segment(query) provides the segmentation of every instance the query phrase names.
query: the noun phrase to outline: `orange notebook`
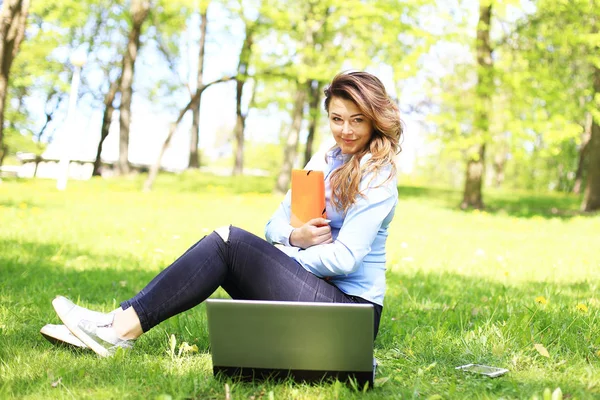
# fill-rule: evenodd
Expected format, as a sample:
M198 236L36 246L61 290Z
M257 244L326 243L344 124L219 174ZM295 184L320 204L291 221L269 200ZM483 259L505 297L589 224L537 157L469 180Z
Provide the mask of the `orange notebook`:
M291 190L291 217L290 224L294 227L300 227L313 218L326 218L325 189L324 180L324 175L322 171L292 169Z

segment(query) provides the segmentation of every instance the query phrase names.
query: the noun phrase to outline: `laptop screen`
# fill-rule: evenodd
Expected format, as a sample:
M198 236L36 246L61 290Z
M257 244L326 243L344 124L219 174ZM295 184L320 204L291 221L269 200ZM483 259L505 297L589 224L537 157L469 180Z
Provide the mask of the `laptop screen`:
M295 371L303 375L313 370L315 378L329 376L344 377L350 373L364 373L372 384L373 364L373 305L362 304L322 303L209 299L206 303L209 332L214 371L229 374L243 370L252 371L253 376L259 371L270 373L274 371Z

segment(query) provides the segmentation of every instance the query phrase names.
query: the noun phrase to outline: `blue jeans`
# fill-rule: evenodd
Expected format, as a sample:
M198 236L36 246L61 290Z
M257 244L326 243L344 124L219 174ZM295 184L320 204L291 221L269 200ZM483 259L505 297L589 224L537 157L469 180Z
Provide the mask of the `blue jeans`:
M132 306L139 317L143 331L145 332L172 316L194 307L209 297L218 287L222 287L233 299L345 303L359 303L374 304L374 334L377 334L382 307L359 297L347 295L332 284L314 275L306 270L297 262L266 241L246 231L235 227L230 227L228 240L226 242L215 232L205 237L190 248L172 264L161 272L143 289L131 299L121 303L122 310Z

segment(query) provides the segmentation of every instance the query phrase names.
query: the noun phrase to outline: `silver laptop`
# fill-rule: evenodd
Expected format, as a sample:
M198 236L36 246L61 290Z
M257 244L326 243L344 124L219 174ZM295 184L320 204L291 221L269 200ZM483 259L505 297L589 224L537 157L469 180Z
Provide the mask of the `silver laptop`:
M366 383L373 387L376 364L373 355L373 306L368 304L343 304L300 302L262 301L207 299L206 306L214 375L222 374L246 380L273 378L291 378L298 381L315 382L335 378L341 381L353 380L362 387Z

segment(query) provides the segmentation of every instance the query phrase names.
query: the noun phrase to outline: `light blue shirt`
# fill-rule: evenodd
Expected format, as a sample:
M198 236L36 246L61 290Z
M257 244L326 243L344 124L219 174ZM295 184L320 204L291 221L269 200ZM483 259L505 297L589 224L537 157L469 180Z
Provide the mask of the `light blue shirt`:
M290 225L291 191L287 193L284 199L266 226L265 235L268 242L283 244L282 250L306 269L318 277L329 277L330 281L346 294L363 298L382 306L386 287L385 276L386 254L385 247L388 234L388 227L393 218L398 197L396 176L388 179L392 166L381 169L375 173L369 173L362 177L359 188L363 196L358 195L355 203L350 207L345 215L334 207L329 177L332 172L348 160L350 156L341 154L339 147L329 151L325 161L322 154L313 157L304 169L323 170L325 177L326 210L332 233L333 243L313 246L306 249L291 246L289 242L290 235L294 228ZM366 154L361 161L361 166L370 158L370 154Z

